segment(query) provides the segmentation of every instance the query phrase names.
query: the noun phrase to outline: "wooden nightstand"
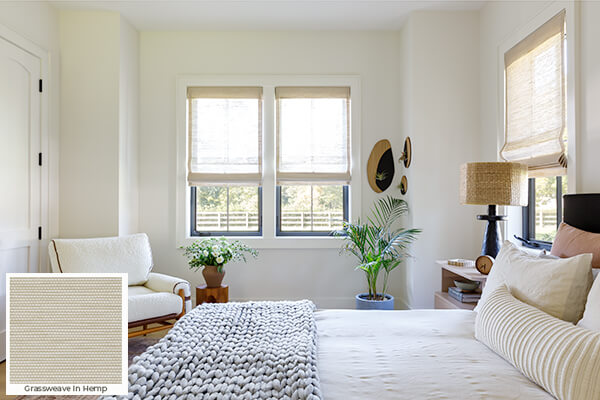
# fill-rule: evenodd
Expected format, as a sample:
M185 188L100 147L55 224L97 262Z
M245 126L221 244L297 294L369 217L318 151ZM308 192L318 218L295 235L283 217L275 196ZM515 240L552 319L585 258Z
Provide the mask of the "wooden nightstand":
M197 306L203 303L228 303L228 285L221 285L221 287L213 288L208 288L205 284L196 287L196 306Z
M466 279L474 281L481 281L480 289L483 289L487 278L487 276L482 274L474 267L460 267L448 265L446 261L436 261L436 264L441 268L441 292L435 292L434 299L434 309L460 309L473 310L477 303L463 303L453 298L448 295L448 287L454 286L454 280L461 279Z

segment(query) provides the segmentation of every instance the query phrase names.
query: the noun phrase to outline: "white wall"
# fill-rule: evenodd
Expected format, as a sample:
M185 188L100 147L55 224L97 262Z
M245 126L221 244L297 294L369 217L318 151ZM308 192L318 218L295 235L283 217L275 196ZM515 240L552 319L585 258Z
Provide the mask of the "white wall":
M119 94L120 18L119 13L87 11L68 11L62 10L60 17L61 77L60 204L60 237L87 237L116 235L118 231L119 121Z
M362 158L365 164L372 147L379 139L388 138L397 152L404 136L400 130L399 101L401 89L397 72L401 65L399 32L141 32L140 149L140 229L151 237L156 270L187 278L195 285L202 283L202 274L190 272L175 242L175 198L174 194L175 168L175 84L177 74L360 74L362 91ZM353 307L353 295L365 289L363 274L354 270L354 259L339 255L338 249L263 250L258 259L245 265L228 265L225 281L231 285L230 296L236 299L256 299L311 298L323 307ZM377 196L364 184L362 195L363 209L367 210ZM391 294L402 296L403 288L394 283L399 276L391 279ZM386 193L398 195L399 174L393 186Z
M600 103L600 53L598 49L598 41L600 37L600 2L581 2L580 55L581 53L579 75L580 79L579 96L580 101L579 105L580 115L578 133L578 192L600 192L600 158L598 154L600 147L600 114L598 110Z
M139 33L125 20L121 17L120 26L120 64L119 87L119 219L118 234L123 235L138 232L139 200L138 181L139 93Z
M60 14L60 36L62 72L61 109L60 212L60 237L83 237L108 236L138 232L138 166L139 80L139 33L117 13L111 12L62 10Z
M481 131L482 135L481 146L481 154L487 160L496 160L502 141L502 126L498 116L503 94L498 91L499 78L498 47L513 33L527 24L538 14L552 3L551 1L528 1L512 2L490 1L480 10L480 51ZM600 27L597 22L600 17L600 3L588 1L580 2L579 39L579 56L577 60L576 71L579 75L578 100L578 125L576 134L577 148L577 175L576 184L577 192L600 192L600 178L598 174L600 167L600 159L597 155L600 144L600 115L597 110L600 99L600 54L597 50L597 42L600 35ZM512 206L509 215L510 233L520 233L520 209Z
M150 235L155 257L156 270L186 278L196 285L202 282L201 274L190 272L175 243L174 179L175 175L175 82L177 74L356 74L360 76L362 89L362 160L364 165L375 141L388 137L397 157L409 128L407 121L413 117L413 142L415 146L415 162L411 168L413 179L409 179L409 203L414 214L414 226L424 228L425 232L414 252L413 272L408 281L403 266L393 273L390 280L392 294L398 298L397 306L429 307L433 305L433 292L439 287L440 273L433 262L436 258L476 255L480 240L469 241L473 236L469 227L456 236L456 227L466 221L474 226L474 211L458 204L458 164L469 159L478 147L478 45L477 41L478 17L477 13L426 13L416 17L414 41L403 32L142 32L140 57L141 73L140 109L140 229ZM261 299L310 298L322 307L353 307L353 295L365 289L363 274L353 270L354 259L338 255L338 249L263 249L258 260L245 265L229 265L226 280L231 286L230 296L235 299ZM363 215L369 210L377 195L363 184L362 199ZM393 185L385 194L400 196L397 188L403 169L396 163L397 171ZM413 93L407 98L405 85L413 85ZM470 63L466 69L459 68L465 58ZM404 53L409 44L413 51ZM426 45L426 52L416 50Z
M478 45L479 17L478 12L418 12L412 14L409 21L403 30L402 53L406 64L401 70L403 93L402 111L403 131L411 136L413 147L414 159L408 171L408 200L412 208L410 224L423 229L423 233L412 249L414 257L409 260L406 279L407 285L406 301L413 308L431 308L433 304L433 292L440 290L441 272L436 260L452 258L474 258L480 253L483 224L475 220L475 214L484 213L484 209L459 204L459 170L462 163L479 160L479 49Z

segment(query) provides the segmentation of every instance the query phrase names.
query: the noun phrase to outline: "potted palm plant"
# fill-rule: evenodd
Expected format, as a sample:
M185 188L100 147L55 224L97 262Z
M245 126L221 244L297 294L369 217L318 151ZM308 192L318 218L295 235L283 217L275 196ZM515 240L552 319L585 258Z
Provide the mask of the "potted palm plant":
M184 251L184 255L188 258L188 262L190 269L197 270L203 267L202 273L208 288L220 287L225 274L223 267L228 261L242 261L246 262L246 252L254 257L258 254L256 250L238 241L228 242L224 237L219 238L210 238L200 241L195 242L190 245L185 247L181 247Z
M365 272L368 289L368 293L361 293L356 295L356 309L382 309L386 310L394 308L394 297L386 293L389 275L408 255L408 247L417 237L421 229L406 229L393 227L397 221L408 212L408 204L403 200L388 196L378 200L373 207L371 215L364 224L359 218L356 223L344 222L343 229L334 234L343 238L344 242L341 251L350 253L357 257L359 263L356 268ZM377 287L380 274L383 274L383 282L380 292Z

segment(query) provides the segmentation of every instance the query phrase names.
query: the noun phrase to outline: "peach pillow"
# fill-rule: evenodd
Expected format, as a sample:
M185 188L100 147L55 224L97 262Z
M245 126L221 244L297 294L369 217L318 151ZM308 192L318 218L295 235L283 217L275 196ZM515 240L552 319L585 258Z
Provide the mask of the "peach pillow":
M559 227L551 249L551 254L562 258L566 258L585 253L592 253L592 268L600 268L600 234L584 231L562 222Z

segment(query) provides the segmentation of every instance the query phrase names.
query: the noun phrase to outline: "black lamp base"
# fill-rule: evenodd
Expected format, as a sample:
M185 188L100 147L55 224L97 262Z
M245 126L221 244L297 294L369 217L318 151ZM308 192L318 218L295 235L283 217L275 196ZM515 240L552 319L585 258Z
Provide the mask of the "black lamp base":
M500 250L502 243L498 222L506 220L507 216L497 215L496 212L496 205L488 205L488 215L478 215L477 220L484 220L488 221L485 232L482 247L481 255L488 255L495 258Z

